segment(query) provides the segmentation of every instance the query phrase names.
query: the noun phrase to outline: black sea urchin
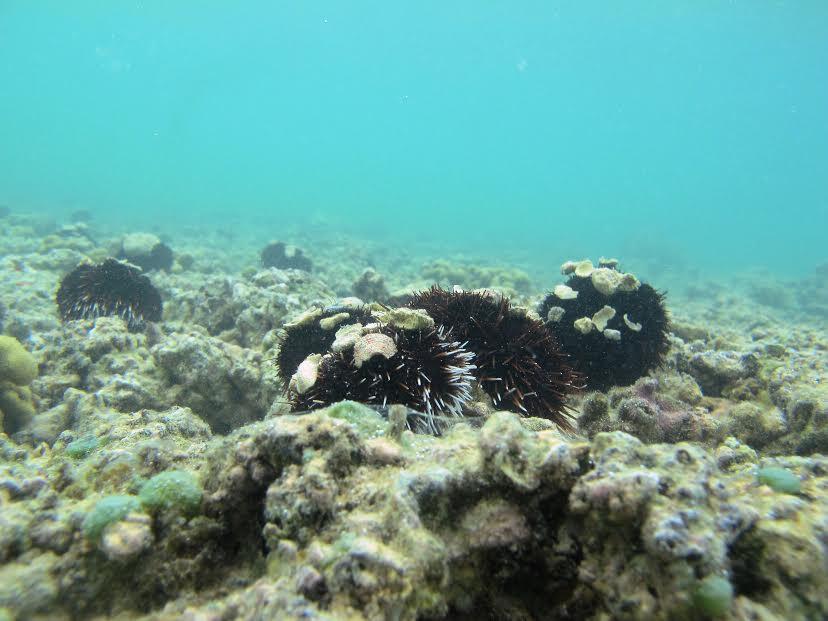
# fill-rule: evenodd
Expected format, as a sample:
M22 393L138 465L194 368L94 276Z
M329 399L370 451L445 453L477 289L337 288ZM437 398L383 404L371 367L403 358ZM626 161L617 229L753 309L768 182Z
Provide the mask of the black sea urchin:
M288 269L292 268L307 271L311 271L312 265L310 259L303 254L302 250L293 246L288 246L282 242L273 242L263 248L260 256L263 267L274 267L280 269Z
M143 269L147 271L152 270L162 270L168 272L171 270L173 264L174 256L172 249L166 244L162 242L155 245L151 250L148 256L139 258L135 263Z
M146 321L160 321L162 314L162 302L160 294L147 277L137 268L113 259L108 259L100 264L81 264L63 278L56 296L56 300L61 318L65 321L92 318L103 316L118 316L124 319L130 327L135 327Z
M322 354L327 353L335 339L337 329L350 324L374 322L369 309L364 307L329 306L324 309L315 308L305 313L293 322L286 324L280 337L276 362L280 377L286 383L302 361L308 356L315 353Z
M573 274L565 285L560 285L544 299L539 308L539 314L555 332L564 351L570 354L577 370L585 374L589 389L605 390L613 386L627 386L660 365L668 349L668 317L664 304L664 295L649 285L640 283L634 276L618 271L614 266L593 268L591 262L583 261L577 264L567 262L562 271Z
M407 302L410 308L423 309L439 324L451 331L451 338L468 343L465 347L474 353L477 367L475 374L482 388L493 400L495 405L522 414L550 419L563 429L568 430L572 427L565 405L566 395L579 387L579 376L573 370L550 332L542 322L512 309L508 299L483 293L462 291L450 292L437 287L416 294Z
M440 426L435 417L462 415L462 405L469 400L473 380L474 356L458 342L446 340L442 327L416 330L400 330L386 326L359 336L353 347L341 352L326 354L317 360L309 359L305 361L297 374L307 376L294 380L289 391L294 410L314 409L347 399L374 405L400 404L424 413L428 432L440 433Z
M174 258L173 250L165 243L158 241L148 252L127 254L123 248L117 257L141 268L143 271L160 270L168 272L172 269Z

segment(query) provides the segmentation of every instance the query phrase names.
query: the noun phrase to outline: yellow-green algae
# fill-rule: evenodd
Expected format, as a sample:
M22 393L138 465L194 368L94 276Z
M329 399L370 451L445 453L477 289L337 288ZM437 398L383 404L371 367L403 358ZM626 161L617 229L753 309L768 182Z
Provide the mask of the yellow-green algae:
M32 382L38 376L38 365L33 356L13 337L0 335L0 381L7 381L19 386L23 386Z
M11 433L20 429L35 415L35 409L31 393L27 386L38 376L38 365L33 356L13 337L0 335L0 431Z

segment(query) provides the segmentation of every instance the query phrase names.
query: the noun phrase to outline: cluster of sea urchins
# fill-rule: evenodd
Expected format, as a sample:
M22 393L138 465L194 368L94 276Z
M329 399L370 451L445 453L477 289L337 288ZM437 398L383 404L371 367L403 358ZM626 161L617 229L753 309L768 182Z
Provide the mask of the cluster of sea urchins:
M56 300L61 317L64 321L95 318L103 316L118 316L125 320L130 327L138 327L146 321L160 321L162 314L162 300L159 293L139 268L113 259L108 259L99 264L81 264L63 278L56 296Z
M557 337L563 350L570 355L576 369L585 375L588 389L605 390L613 386L629 385L661 364L668 349L668 318L662 294L649 285L639 282L635 276L617 269L617 261L602 259L597 268L588 260L577 262L566 262L562 267L562 274L571 276L565 284L558 285L543 301L537 311Z
M448 291L435 287L410 297L407 308L374 316L366 309L313 310L286 327L277 358L282 377L289 380L288 394L294 410L314 409L345 399L377 405L400 404L426 414L431 432L438 429L434 418L462 415L464 405L470 400L476 383L492 398L495 406L525 415L550 419L564 429L572 428L565 405L566 394L579 387L579 379L546 326L540 321L512 308L507 298L476 292ZM419 317L424 322L413 328L409 322L385 322L383 316L397 313Z

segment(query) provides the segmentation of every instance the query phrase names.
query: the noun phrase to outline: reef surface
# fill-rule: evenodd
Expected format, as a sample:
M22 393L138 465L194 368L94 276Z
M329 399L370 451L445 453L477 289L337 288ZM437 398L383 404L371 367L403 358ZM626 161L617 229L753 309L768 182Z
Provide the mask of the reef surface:
M466 419L459 419L440 437L410 432L405 421L416 414L398 406L372 408L347 401L308 413L291 414L274 361L282 328L312 306L328 306L348 296L395 305L407 293L432 285L484 288L510 296L514 305L532 310L561 281L527 265L483 265L458 257L420 257L354 239L334 245L292 236L310 260L303 267L263 267L259 258L266 241L211 244L210 233L162 239L174 259L146 273L163 298L163 320L135 327L117 316L61 322L54 299L62 277L84 261L99 262L129 251L146 257L162 241L153 235L98 229L86 222L45 227L35 216L11 213L3 217L0 269L0 619L214 619L307 618L332 619L816 619L828 617L828 336L824 280L806 272L799 281L782 282L763 274L664 279L670 316L669 349L664 364L630 386L575 393L569 400L575 430L564 434L548 421L501 411L479 390ZM142 255L135 239L151 241Z

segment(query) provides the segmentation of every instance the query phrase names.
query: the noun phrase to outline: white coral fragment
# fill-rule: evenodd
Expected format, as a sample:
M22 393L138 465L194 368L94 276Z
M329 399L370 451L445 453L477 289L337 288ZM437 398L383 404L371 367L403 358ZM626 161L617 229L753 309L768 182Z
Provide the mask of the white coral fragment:
M561 273L564 275L574 274L579 277L584 278L589 277L592 272L595 268L590 259L585 259L580 261L566 261L561 267Z
M311 354L299 366L296 371L292 376L290 382L291 387L299 394L303 394L308 390L316 383L318 376L318 370L322 355L320 354Z
M585 335L590 333L594 326L592 320L588 317L583 317L574 321L573 324L576 330Z
M574 299L578 297L578 292L566 285L561 284L556 286L553 290L553 294L560 299L565 300Z
M377 354L389 359L397 353L397 348L393 338L387 335L379 333L370 333L364 335L357 339L354 345L354 364L357 368L361 367L363 363L369 360Z
M606 305L592 316L592 322L599 331L603 331L606 327L607 323L616 315L615 309Z
M322 314L322 309L315 307L307 310L290 322L285 322L285 327L290 328L309 324L311 323Z
M617 341L621 341L621 335L620 331L612 329L604 329L602 332L605 337L610 340Z
M350 318L350 314L346 312L341 312L329 317L324 318L320 320L319 324L322 329L327 330L331 330L344 321Z
M596 290L607 296L611 296L617 291L635 291L641 284L633 274L619 272L613 269L603 267L594 270L591 275L591 281Z
M549 310L547 314L547 321L552 322L556 322L560 321L563 317L565 313L565 309L561 307L557 306L552 306Z
M631 330L636 332L640 332L642 328L642 324L634 322L628 318L628 314L625 313L623 316L623 319L627 327Z
M375 313L380 322L398 328L408 330L423 330L433 328L435 324L434 320L422 309L396 308L382 311Z
M576 264L574 272L577 277L586 278L590 276L594 270L594 266L590 260L586 259L581 261Z
M335 340L331 346L331 350L336 353L338 353L351 348L356 344L357 339L361 337L363 333L363 325L356 323L358 324L349 324L338 329L335 335Z

